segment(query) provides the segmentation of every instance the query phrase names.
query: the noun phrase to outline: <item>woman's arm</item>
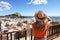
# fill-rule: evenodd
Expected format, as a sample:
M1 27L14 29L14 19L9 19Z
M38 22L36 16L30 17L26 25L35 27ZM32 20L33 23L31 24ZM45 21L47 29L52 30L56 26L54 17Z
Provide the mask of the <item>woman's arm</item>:
M45 18L49 19L47 20L51 22L51 19L48 15L44 14Z
M49 23L53 20L48 16L46 15L47 20L48 18L48 23Z

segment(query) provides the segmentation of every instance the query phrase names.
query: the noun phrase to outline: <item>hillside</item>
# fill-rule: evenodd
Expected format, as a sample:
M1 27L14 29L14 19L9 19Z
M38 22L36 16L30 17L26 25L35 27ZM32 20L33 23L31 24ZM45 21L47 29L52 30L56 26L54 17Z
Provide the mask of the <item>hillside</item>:
M29 18L26 16L22 16L21 13L16 12L15 14L11 14L3 16L0 16L0 18Z

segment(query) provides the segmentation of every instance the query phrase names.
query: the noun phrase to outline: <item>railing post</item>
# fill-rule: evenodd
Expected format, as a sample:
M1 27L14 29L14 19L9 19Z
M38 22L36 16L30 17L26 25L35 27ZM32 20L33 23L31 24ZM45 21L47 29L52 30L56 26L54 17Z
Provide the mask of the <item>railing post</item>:
M51 36L50 35L50 31L51 27L50 27L48 32L48 36L47 37Z
M60 25L59 24L58 29L58 33L60 33L60 27L59 29Z
M50 35L53 35L53 29L54 25L52 28L52 34Z
M8 34L10 33L7 33L7 40L9 40Z
M57 26L55 26L55 34L57 34Z
M32 40L32 31L33 31L31 27L31 40Z
M25 40L27 40L27 32L25 28L24 27L24 32Z
M12 33L10 33L11 39L12 40Z
M18 40L20 40L19 36L18 35ZM18 33L19 35L19 32Z
M0 40L2 40L2 32L0 32L0 38L1 36Z
M54 34L55 36L56 29L54 26Z
M59 29L59 34L60 32L60 28ZM60 27L60 25L58 26Z

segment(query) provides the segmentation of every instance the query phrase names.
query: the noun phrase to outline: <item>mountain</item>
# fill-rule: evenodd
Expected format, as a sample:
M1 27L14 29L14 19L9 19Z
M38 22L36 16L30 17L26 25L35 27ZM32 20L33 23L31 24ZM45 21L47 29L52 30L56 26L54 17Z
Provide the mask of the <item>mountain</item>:
M22 16L21 13L17 12L16 13L3 16L0 16L0 18L29 18L26 16Z

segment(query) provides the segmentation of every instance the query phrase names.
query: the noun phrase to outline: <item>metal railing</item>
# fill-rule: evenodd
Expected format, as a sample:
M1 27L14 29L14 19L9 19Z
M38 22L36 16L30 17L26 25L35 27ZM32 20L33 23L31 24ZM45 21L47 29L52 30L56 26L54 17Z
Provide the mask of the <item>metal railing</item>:
M48 33L48 37L52 36L56 34L60 33L60 25L54 25L56 26L51 26L49 29ZM12 36L12 32L8 33L6 33L7 37L6 35L6 40L12 40L13 40ZM25 36L24 40L27 40L27 32L28 31L24 30L24 38ZM3 38L2 35L3 35L0 31L0 40L3 40ZM32 34L32 30L31 28L31 32L30 34L31 36L30 35L31 40L33 39ZM20 40L20 37L19 37L16 39ZM9 38L8 34L10 34L10 39ZM14 40L16 40L15 37ZM17 33L19 33L18 31Z

